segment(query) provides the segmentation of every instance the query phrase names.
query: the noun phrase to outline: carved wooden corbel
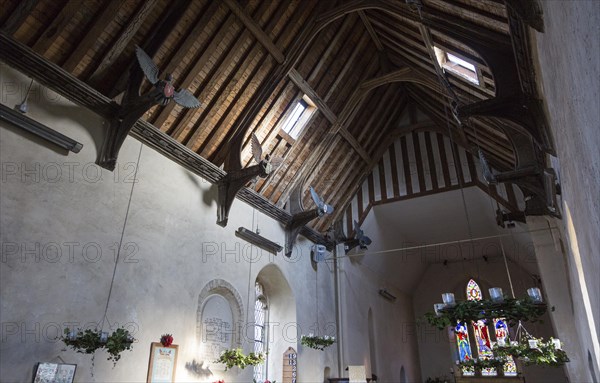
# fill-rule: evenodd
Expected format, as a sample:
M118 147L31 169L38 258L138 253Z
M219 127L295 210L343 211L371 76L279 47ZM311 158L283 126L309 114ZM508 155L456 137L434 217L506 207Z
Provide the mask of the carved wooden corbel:
M218 188L218 198L217 223L224 228L227 224L229 212L236 195L247 183L257 177L266 178L278 166L279 162L272 159L267 155L262 159L262 149L257 141L256 136L252 135L253 144L252 149L257 164L246 168L242 169L241 157L241 153L244 134L239 134L234 139L230 146L232 149L225 159L224 169L227 173L224 177L217 182Z
M311 194L317 206L316 208L310 210L304 211L302 203L302 187L303 183L301 182L291 193L288 204L290 212L292 216L289 222L286 226L285 231L286 236L285 243L285 255L290 258L295 241L302 228L309 222L316 218L333 212L333 208L318 197L318 196L311 187Z

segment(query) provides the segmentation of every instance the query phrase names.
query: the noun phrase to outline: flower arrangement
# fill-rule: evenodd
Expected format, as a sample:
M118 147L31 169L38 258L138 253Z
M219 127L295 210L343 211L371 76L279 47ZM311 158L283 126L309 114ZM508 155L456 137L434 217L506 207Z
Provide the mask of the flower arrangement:
M160 343L165 347L170 347L173 342L173 338L172 334L163 334L160 339Z
M251 352L247 355L243 354L242 349L236 348L238 349L230 349L226 350L221 354L219 358L215 363L221 363L225 364L226 368L225 370L230 369L236 366L242 369L248 366L253 365L251 366L257 365L263 363L265 359L263 353L255 353Z
M275 379L274 381L272 381L268 380L268 379L263 382L259 381L258 381L255 379L253 379L253 383L276 383Z
M64 335L61 339L65 344L80 353L92 354L99 349L105 348L109 355L107 360L113 361L114 366L121 357L121 352L132 349L132 344L135 340L131 335L128 330L121 328L116 329L110 336L97 330L88 329L84 331L80 330L76 332L72 331L67 327L64 331Z
M312 334L306 335L301 335L301 344L308 347L319 350L323 351L327 347L331 346L335 341L335 337L331 337L326 335L322 337L320 336L316 336Z
M535 303L530 298L518 299L507 298L500 302L496 302L486 299L478 300L471 300L456 302L455 306L443 308L436 313L429 312L425 314L425 318L428 323L442 330L449 326L455 326L457 322L467 322L476 321L482 319L492 320L492 318L505 318L507 322L511 326L520 321L527 322L536 322L547 311L547 305L543 303Z
M522 339L521 342L512 342L504 346L497 346L492 350L497 357L505 357L510 355L521 360L527 365L539 365L555 367L561 366L570 361L565 351L561 349L560 343L557 339L551 338L547 341L542 338L536 338L529 336Z

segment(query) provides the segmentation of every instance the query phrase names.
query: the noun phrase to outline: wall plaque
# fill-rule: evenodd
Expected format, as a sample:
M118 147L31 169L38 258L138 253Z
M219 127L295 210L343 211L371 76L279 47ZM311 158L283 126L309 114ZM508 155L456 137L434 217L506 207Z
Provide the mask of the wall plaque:
M297 381L298 366L297 365L297 354L295 348L290 347L283 353L283 380L282 378L283 383L296 383Z
M147 383L172 383L175 379L175 373L178 350L178 345L171 345L167 347L163 346L160 342L153 342L151 345L150 359L147 379Z
M221 295L216 294L209 297L203 307L201 318L202 323L201 342L200 346L202 359L208 362L212 362L216 361L224 350L232 348L233 332L233 317L231 308L229 302Z

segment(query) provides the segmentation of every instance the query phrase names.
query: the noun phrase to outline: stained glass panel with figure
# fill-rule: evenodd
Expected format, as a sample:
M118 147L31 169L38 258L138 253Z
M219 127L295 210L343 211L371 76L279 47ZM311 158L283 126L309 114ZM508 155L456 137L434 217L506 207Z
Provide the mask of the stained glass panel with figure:
M499 346L505 345L509 345L510 340L508 327L506 323L504 318L494 318L494 325L496 341ZM505 376L517 376L517 367L515 362L512 356L508 356L508 360L503 367L503 371Z
M472 355L471 350L469 338L468 329L464 322L458 322L455 331L457 343L459 357L459 361L462 362L468 361L472 359ZM470 376L474 376L474 371L470 371L463 369L463 375Z

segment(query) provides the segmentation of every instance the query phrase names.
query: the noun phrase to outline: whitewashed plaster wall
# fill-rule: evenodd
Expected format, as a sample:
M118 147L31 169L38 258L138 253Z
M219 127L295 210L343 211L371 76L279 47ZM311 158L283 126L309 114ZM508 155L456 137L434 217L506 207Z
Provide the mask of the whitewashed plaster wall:
M300 237L291 259L265 254L251 263L247 260L247 243L233 235L238 226L261 229L261 235L281 244L285 240L281 224L255 211L247 204L235 200L226 229L216 225L216 187L131 138L127 138L120 153L117 170L113 174L93 165L104 128L101 118L34 84L28 116L83 143L83 148L79 154L62 152L33 136L5 123L0 123L0 159L2 166L0 236L2 259L0 265L2 338L0 344L0 369L5 382L30 382L35 363L43 360L78 364L76 381L122 382L145 381L148 367L149 346L165 333L172 333L179 350L176 379L181 382L212 382L223 377L227 383L252 381L252 369L225 371L213 369L213 375L197 375L186 369L186 363L202 363L196 330L199 293L211 280L222 279L230 283L241 297L244 320L253 321L254 283L261 270L270 270L262 275L267 293L272 292L270 320L284 322L272 328L270 351L271 365L269 379L281 381L282 354L290 345L299 352L299 382L322 382L325 369L329 367L332 377L338 375L336 346L323 352L301 347L297 335L316 331L315 295L318 290L320 332L331 331L325 324L335 324L333 270L320 264L316 272L310 265L310 242ZM96 354L92 377L92 357L67 350L56 338L65 327L82 326L102 322L105 309L104 330L126 325L138 339L131 352L126 351L114 369L103 351ZM11 107L20 101L30 80L6 66L0 66L2 103ZM366 307L371 295L359 294L357 303ZM277 291L286 282L291 293L284 296ZM246 352L251 351L251 343L247 339L242 343ZM280 277L269 280L274 268L279 271ZM118 248L121 252L115 269L115 252ZM106 306L112 280L112 292Z
M441 331L431 326L424 321L424 313L433 311L433 303L442 302L441 294L447 292L453 292L457 300L465 300L466 285L470 278L474 278L482 290L484 298L489 298L488 289L492 287L502 287L505 294L510 295L510 286L502 255L489 256L488 261L470 259L463 262L451 262L446 265L442 263L431 264L424 273L414 293L414 314L422 321L418 330L418 345L423 379L439 377L445 377L452 380L451 368L456 368L454 363L458 358L453 330ZM528 383L568 382L563 368L543 368L535 366L526 367L520 366L524 377ZM516 297L523 297L527 295L526 289L534 285L533 274L527 272L514 262L509 260L509 266ZM542 317L545 323L524 323L527 330L534 336L547 338L554 335L548 313ZM521 262L529 262L536 263L532 247L521 249L518 253ZM549 301L550 305L568 305L568 302L557 302ZM508 238L504 246L510 246ZM541 294L546 295L543 289Z
M342 314L340 321L342 333L343 350L342 362L343 366L354 365L365 365L367 375L376 374L379 382L399 382L403 368L408 382L422 382L417 348L416 329L411 294L401 289L404 283L389 278L389 273L384 274L379 271L386 268L397 267L398 263L392 263L389 258L375 255L354 256L340 259L340 283L342 306ZM393 248L391 244L402 239L382 236L374 210L370 211L362 225L373 242L367 253L375 252L379 249ZM378 292L383 288L397 298L394 302L384 299ZM368 310L372 310L373 332L373 340L369 335ZM419 274L418 263L405 262L399 266L415 267L415 273ZM374 343L375 362L373 362L369 348L370 342ZM365 252L357 248L348 254L356 255ZM340 245L338 254L343 257L344 253L343 246Z
M600 44L600 2L592 0L578 1L542 1L546 32L534 34L538 58L538 84L546 102L550 125L556 147L559 178L562 189L562 211L564 218L560 224L567 239L564 244L568 254L567 261L569 284L573 297L573 326L579 334L577 341L583 351L586 366L580 369L580 375L585 382L600 382L600 175L600 135L598 129L600 125Z

